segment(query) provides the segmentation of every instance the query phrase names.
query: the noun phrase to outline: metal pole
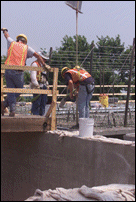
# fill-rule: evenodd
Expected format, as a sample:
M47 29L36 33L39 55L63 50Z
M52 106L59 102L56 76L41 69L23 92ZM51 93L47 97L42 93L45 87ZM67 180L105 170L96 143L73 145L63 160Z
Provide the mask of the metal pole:
M90 60L90 74L92 75L93 62L93 51L94 43L92 41L91 48L92 52L91 50Z
M77 1L77 5L76 14L76 65L78 65L78 13L79 1Z
M100 95L101 93L101 82L102 84L101 79L101 75L102 71L101 70L101 66L100 68Z
M126 102L125 114L124 123L124 127L128 126L127 125L127 114L129 102L130 89L131 81L132 70L134 58L135 43L135 37L133 40L133 46L131 59L130 68L129 78L128 85L127 95Z
M49 66L51 63L52 51L53 49L54 48L50 47L49 58ZM47 72L47 77L49 80L49 72Z
M76 14L76 65L78 65L78 13L79 1L77 1L77 5ZM79 121L78 120L78 110L77 101L77 97L76 100L76 124L77 126Z
M103 95L104 93L104 66L103 68Z
M115 72L113 70L113 89L112 87L113 91L113 104L115 104L115 100L116 100L114 96L114 84L115 76Z

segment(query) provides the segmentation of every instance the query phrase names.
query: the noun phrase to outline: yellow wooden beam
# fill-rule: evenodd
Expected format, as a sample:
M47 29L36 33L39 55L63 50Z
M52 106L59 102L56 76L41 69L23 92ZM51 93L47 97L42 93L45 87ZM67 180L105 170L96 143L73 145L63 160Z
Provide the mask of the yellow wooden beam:
M57 94L57 90L58 76L58 71L59 71L57 67L55 70L54 68L53 77L53 89L52 98L52 102L56 103L55 104L52 110L51 125L51 129L52 131L56 129L56 108Z
M122 87L126 87L127 89L128 85L114 85L114 87L118 88ZM67 87L67 85L58 85L57 88L62 88ZM104 87L113 87L113 85L104 85ZM95 87L99 88L101 86L99 85L95 85ZM132 88L135 88L135 85L131 85ZM29 87L29 85L24 85L24 87ZM49 85L49 87L53 87L53 85ZM103 87L103 86L102 85L102 87Z
M52 94L53 91L52 90L48 90L36 89L27 89L15 88L17 89L11 88L1 88L1 92L10 93L26 93L31 94L29 93L36 94ZM59 91L56 92L59 93Z
M1 69L3 70L8 69L19 70L23 70L23 71L28 70L31 71L29 70L34 71L45 71L45 68L43 67L39 67L25 66L24 66L10 65L1 64ZM53 69L55 68L51 68L51 72L53 72Z

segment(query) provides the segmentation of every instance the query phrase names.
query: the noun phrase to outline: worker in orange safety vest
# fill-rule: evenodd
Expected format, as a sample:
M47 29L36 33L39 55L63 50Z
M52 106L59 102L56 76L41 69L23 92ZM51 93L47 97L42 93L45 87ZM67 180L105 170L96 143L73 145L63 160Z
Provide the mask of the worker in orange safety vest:
M66 86L67 84L70 91L70 97L72 100L73 96L73 91L75 95L75 92L74 90L76 87L77 91L77 103L79 114L79 118L89 118L89 107L90 101L92 97L92 95L94 91L95 84L94 83L94 78L84 69L79 66L76 66L72 69L70 69L67 67L62 68L61 73L62 77L65 79L66 83Z
M1 30L7 40L8 51L7 54L7 58L5 62L6 65L13 65L24 66L26 63L26 59L29 58L36 57L41 63L45 69L45 70L50 71L51 67L45 63L41 56L33 49L29 46L27 44L27 39L26 35L22 34L21 34L16 37L16 41L15 41L10 37L7 29L6 28L2 28ZM6 84L7 88L23 88L24 80L24 74L23 70L14 70L6 69L5 74ZM16 106L16 102L17 96L18 98L20 94L18 93L7 93L7 98L3 101L1 103L1 111L2 115L4 115L4 111L7 106L8 108L9 106L10 110L9 116L14 117L15 115Z

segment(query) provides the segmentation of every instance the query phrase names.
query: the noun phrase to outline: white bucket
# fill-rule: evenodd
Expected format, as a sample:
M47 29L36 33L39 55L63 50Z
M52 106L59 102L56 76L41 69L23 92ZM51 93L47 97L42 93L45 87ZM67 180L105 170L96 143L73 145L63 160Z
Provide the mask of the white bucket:
M92 137L93 135L93 129L94 123L94 119L90 118L79 118L79 136L82 137Z

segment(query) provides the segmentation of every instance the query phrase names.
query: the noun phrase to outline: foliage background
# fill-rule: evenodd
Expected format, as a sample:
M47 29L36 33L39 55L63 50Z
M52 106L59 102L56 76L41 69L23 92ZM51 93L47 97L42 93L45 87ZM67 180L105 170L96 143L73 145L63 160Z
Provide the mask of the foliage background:
M122 43L119 35L114 38L110 38L109 36L103 37L104 36L99 37L97 36L98 41L95 45L93 40L89 45L85 36L78 35L78 65L84 64L81 66L86 69L93 76L95 80L95 85L113 85L111 84L118 85L127 85L128 83L130 64L131 58L131 54L132 46L129 46L126 50L123 43ZM50 65L54 68L59 68L58 83L60 85L66 84L64 80L61 76L61 69L65 66L72 68L75 66L76 56L76 36L71 37L65 35L61 42L61 46L55 50L53 50ZM30 72L25 70L24 74L24 78L25 84L30 84ZM134 59L134 63L133 67L132 72L131 84L135 84L135 57ZM114 93L120 93L122 90L126 91L126 88L114 88ZM53 75L49 72L49 84L52 84L53 80ZM103 89L95 88L95 93L101 93ZM1 64L6 60L6 56L2 55L1 58ZM106 91L111 91L112 89L106 88ZM131 99L135 99L135 97L131 95ZM130 92L134 92L134 87ZM5 77L4 79L4 84L6 84ZM118 98L122 99L123 97ZM94 44L94 48L92 48ZM46 47L41 47L44 48Z

